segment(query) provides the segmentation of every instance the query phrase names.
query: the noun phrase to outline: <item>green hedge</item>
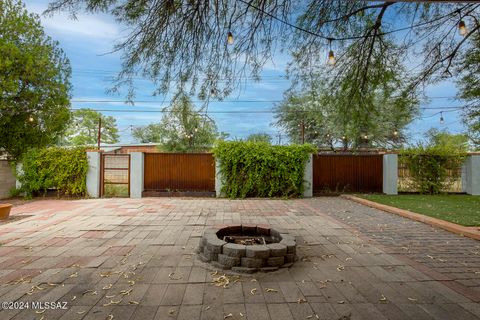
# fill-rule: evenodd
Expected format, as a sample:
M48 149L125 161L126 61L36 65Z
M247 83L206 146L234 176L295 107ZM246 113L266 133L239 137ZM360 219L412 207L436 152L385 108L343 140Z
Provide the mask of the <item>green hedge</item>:
M267 143L257 142L219 142L213 150L215 158L219 160L223 183L222 193L229 198L262 197L297 197L302 195L303 191L303 181L305 165L309 158L309 154L315 152L315 147L308 145L273 146Z
M40 193L45 193L49 189L56 189L59 194L74 196L84 196L86 193L86 177L88 169L88 162L85 149L81 148L65 149L67 148L50 147L52 148L32 149L25 153L21 158L22 168L22 173L18 174L17 178L21 183L21 188L19 191L24 192L27 197Z
M458 178L458 174L467 154L459 149L443 146L424 146L420 145L416 147L403 150L400 154L400 160L406 167L409 171L412 180L413 188L424 194L439 194L442 190L446 190L453 181Z

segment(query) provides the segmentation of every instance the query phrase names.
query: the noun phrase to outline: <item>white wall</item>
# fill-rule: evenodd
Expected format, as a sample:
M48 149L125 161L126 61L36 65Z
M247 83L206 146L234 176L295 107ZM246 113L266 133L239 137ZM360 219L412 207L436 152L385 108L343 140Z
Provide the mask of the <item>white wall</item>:
M383 193L389 195L398 195L398 154L383 154Z
M93 198L98 198L100 195L100 177L101 169L100 165L101 157L101 152L95 151L88 151L87 156L89 167L88 169L86 182L87 190L88 195Z
M465 182L461 184L464 185L467 194L476 195L480 195L480 155L471 155L466 158L465 164L465 172L462 176L462 178L465 177Z
M141 198L144 188L144 153L140 152L131 152L130 155L130 198Z

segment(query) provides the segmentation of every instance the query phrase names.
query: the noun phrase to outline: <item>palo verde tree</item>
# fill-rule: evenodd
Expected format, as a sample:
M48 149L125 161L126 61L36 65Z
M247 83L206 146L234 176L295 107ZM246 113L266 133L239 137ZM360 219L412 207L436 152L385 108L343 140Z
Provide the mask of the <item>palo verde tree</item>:
M284 129L291 141L298 143L302 142L311 143L324 148L334 149L341 146L344 150L366 147L397 148L405 142L404 129L414 118L418 113L418 100L413 96L400 93L401 81L391 75L381 86L377 87L361 101L354 99L350 94L351 83L349 78L344 78L338 87L332 87L320 79L305 82L297 91L294 87L285 93L283 101L277 105L275 111L276 125ZM355 108L353 104L362 102L369 105Z
M262 133L254 133L247 136L246 141L253 142L264 142L270 144L271 144L272 140L272 136L270 134L260 132Z
M480 3L460 3L389 1L300 0L254 0L185 1L165 0L153 1L123 0L52 0L49 9L50 13L60 10L67 10L74 14L82 9L91 12L111 12L118 21L129 28L130 34L114 48L124 54L123 69L118 78L118 85L130 84L133 89L133 79L139 75L152 79L158 86L157 94L170 91L172 84L184 90L186 86L201 97L220 97L230 94L243 79L257 79L260 71L278 46L293 52L295 64L302 70L313 65L321 67L332 83L348 74L351 78L351 94L357 100L369 99L365 95L382 80L379 66L388 65L393 57L411 61L413 65L409 73L407 91L422 87L426 84L450 77L452 68L458 61L459 54L471 45L470 39L480 28L477 18L480 13ZM336 59L335 68L323 68L328 54L331 62ZM374 106L362 103L352 106L359 109Z
M146 126L138 127L134 128L132 132L132 136L136 139L135 140L141 143L157 143L161 142L162 138L163 129L161 124L159 123L153 123Z
M118 130L115 118L111 116L104 116L99 112L91 109L83 108L84 109L79 109L72 112L72 118L63 140L63 143L67 145L82 146L96 145L98 141L98 131L100 120L101 122L101 142L111 144L119 142L119 137Z
M38 16L27 12L24 5L20 1L12 0L2 0L0 4L0 151L6 152L8 156L17 159L27 150L33 147L42 147L54 143L61 132L63 132L69 120L69 93L71 88L69 80L71 72L69 61L63 52L53 40L44 33Z
M175 152L195 152L208 150L212 147L215 140L220 136L217 131L217 127L214 121L206 115L197 110L187 95L183 93L179 93L174 96L171 107L164 110L164 114L158 127L159 131L159 139L160 143L159 147L162 151Z

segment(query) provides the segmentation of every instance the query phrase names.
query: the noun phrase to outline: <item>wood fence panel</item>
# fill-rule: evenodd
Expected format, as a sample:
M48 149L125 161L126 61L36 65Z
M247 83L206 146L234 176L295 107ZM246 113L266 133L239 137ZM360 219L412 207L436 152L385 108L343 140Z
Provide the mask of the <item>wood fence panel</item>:
M383 186L383 155L314 155L313 162L313 189L314 193L329 192L382 192Z
M215 191L215 165L213 155L206 153L145 153L144 158L144 191L203 191L210 192Z

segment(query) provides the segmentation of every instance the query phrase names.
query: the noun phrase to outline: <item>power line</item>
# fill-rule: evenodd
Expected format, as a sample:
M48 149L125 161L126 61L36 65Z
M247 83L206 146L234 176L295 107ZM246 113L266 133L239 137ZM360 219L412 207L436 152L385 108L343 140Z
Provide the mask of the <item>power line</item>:
M210 103L255 103L259 102L270 103L277 103L283 100L220 100L218 101L210 101ZM71 100L71 102L80 103L123 103L127 104L128 102L124 100L92 100L76 99ZM170 100L166 101L156 100L136 100L130 102L134 103L170 103L174 101ZM446 99L455 98L455 96L435 96L431 97L427 97L427 99ZM201 103L206 102L201 100L193 100L192 103ZM435 107L429 108L425 107L425 109L435 109ZM444 108L457 108L455 107L441 107Z
M278 113L278 111L270 109L268 110L230 110L218 111L212 110L205 112L199 111L199 113L220 114L269 114ZM108 112L131 113L172 113L172 110L142 110L120 109L92 109L90 110L101 112ZM445 111L440 111L428 116L420 117L421 119L426 118L432 117L441 113L454 112L462 109L465 107L438 107L434 108L419 108L425 110L447 110ZM324 110L285 110L281 112L298 113L322 112ZM70 110L80 110L83 108L73 108ZM247 108L247 106L243 106L243 108Z

